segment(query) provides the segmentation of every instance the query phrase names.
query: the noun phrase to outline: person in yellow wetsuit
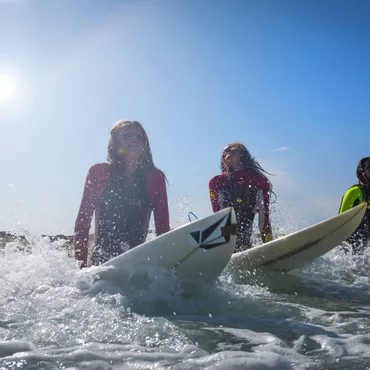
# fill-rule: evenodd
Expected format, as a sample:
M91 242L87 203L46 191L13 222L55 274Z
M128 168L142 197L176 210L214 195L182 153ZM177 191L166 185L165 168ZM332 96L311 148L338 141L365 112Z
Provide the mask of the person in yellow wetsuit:
M349 209L358 205L363 202L367 202L367 209L363 218L359 226L354 232L346 241L348 243L352 246L352 253L356 254L364 252L370 240L370 157L365 157L360 160L358 164L356 173L359 181L358 184L351 186L342 197L339 213L343 213ZM348 247L343 247L347 252L349 251Z

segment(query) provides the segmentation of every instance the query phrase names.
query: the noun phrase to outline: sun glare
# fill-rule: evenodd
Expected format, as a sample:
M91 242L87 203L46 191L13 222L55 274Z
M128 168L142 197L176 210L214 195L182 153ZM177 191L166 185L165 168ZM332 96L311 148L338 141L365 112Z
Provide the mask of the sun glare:
M0 105L4 105L10 103L15 100L18 94L18 82L16 77L10 74L1 74L0 72Z

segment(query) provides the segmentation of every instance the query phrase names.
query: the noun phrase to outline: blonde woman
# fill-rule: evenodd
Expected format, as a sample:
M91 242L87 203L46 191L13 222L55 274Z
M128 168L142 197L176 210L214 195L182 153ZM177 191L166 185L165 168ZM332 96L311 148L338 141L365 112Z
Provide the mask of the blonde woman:
M169 215L165 176L163 172L156 168L153 162L149 141L146 133L140 122L128 120L120 120L112 128L109 142L107 163L96 163L89 169L86 180L82 199L75 225L74 248L76 260L80 261L81 267L87 266L89 232L93 215L95 211L95 230L94 251L92 257L92 265L98 265L144 242L147 236L150 217L153 210L157 236L169 231Z

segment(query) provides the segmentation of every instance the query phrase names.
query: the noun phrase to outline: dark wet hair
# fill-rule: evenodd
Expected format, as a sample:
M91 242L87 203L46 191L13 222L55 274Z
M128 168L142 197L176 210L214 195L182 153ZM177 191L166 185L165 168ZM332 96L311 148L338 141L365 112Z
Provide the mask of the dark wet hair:
M251 154L245 146L245 145L239 142L235 142L229 144L223 149L221 157L221 170L223 173L231 171L227 166L225 162L225 158L226 154L233 152L238 152L240 156L241 162L244 168L247 169L252 170L265 177L269 181L270 187L270 191L275 197L276 202L277 197L273 190L273 187L271 183L267 178L266 174L273 175L266 171L265 171L255 158Z

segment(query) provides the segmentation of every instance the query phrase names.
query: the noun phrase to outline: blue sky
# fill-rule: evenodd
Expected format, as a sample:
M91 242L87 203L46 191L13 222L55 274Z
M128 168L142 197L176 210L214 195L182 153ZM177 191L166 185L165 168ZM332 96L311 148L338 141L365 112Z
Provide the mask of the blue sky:
M35 233L72 233L87 171L92 163L105 161L110 128L120 118L131 118L140 121L148 132L155 162L167 175L171 219L174 226L185 222L189 210L203 217L211 212L208 194L208 180L219 172L220 152L227 143L241 140L269 173L278 197L277 212L273 217L277 228L290 222L293 229L304 223L316 222L336 214L343 192L356 181L355 170L359 158L370 155L369 137L370 65L370 4L366 1L269 1L169 0L165 1L71 0L0 0L0 75L13 76L17 82L17 90L12 101L0 105L1 144L0 149L0 230L28 230Z

